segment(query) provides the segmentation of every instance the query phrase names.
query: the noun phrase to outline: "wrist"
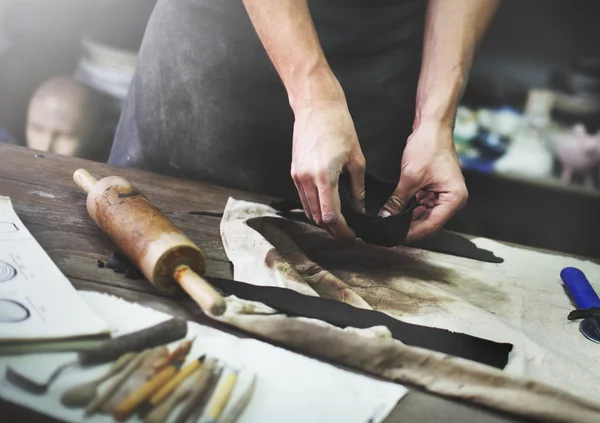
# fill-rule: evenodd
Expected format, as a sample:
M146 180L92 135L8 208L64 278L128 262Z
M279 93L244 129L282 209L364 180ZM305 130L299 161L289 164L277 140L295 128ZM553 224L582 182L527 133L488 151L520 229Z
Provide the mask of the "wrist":
M423 148L438 151L450 149L454 150L453 128L444 121L437 119L421 119L418 123L414 125L412 134L409 137L407 141L407 145L415 141L419 144L423 144Z
M337 102L341 101L345 102L345 96L342 88L339 82L327 64L316 64L316 65L302 69L297 69L291 82L286 86L289 102L294 114L302 113L301 111L312 106L316 103L323 102Z
M443 126L453 128L458 105L459 101L464 89L465 81L461 76L454 74L451 79L444 82L433 85L423 81L419 85L417 93L415 116L413 125L413 129L423 124Z

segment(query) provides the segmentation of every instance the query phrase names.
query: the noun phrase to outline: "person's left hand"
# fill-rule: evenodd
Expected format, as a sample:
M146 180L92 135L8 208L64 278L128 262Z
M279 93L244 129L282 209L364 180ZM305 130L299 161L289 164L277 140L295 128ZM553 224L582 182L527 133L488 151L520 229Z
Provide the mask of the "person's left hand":
M468 196L467 190L456 153L452 136L452 128L446 125L428 122L418 126L409 137L403 154L399 184L381 211L379 215L385 217L402 212L409 204L411 199L416 195L417 204L413 212L413 218L406 239L406 243L411 243L435 234L459 210L466 204Z

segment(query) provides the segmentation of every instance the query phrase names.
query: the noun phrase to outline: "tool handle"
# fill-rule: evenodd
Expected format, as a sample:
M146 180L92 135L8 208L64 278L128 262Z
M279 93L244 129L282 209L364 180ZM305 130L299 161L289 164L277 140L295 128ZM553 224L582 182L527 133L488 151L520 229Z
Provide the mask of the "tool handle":
M204 311L216 316L221 315L226 311L226 304L222 296L216 290L213 286L209 284L206 280L196 273L188 265L180 265L175 269L173 277L190 296Z
M87 170L83 169L79 169L73 173L73 179L74 181L85 193L89 193L97 182L97 179L92 176Z
M86 365L101 364L115 360L122 355L129 352L136 352L166 344L179 340L187 335L187 321L180 319L174 318L148 328L132 333L120 336L106 341L97 347L87 350L83 350L78 353L80 364L86 366Z
M113 412L113 416L117 421L122 422L128 419L137 407L149 397L153 394L172 378L174 377L178 370L175 366L168 366L159 373L154 375L153 377L136 390L130 393L117 407Z
M575 303L578 309L586 309L594 307L600 307L600 299L582 271L573 267L566 267L561 271L560 275L572 299Z
M201 363L199 360L194 360L187 366L182 369L167 383L163 386L149 398L150 405L155 405L159 404L166 398L174 391L193 373L200 367Z

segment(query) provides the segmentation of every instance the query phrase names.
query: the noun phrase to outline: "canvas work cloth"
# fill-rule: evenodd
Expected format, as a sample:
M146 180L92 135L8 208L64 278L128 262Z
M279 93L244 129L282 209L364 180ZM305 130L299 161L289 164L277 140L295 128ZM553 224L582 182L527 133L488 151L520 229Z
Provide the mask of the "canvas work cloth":
M478 247L487 249L504 259L503 263L489 263L406 247L384 248L360 242L350 245L339 243L324 231L311 225L282 218L270 206L229 199L221 224L221 235L225 250L234 267L235 280L253 284L286 287L307 295L327 297L348 303L358 307L375 309L405 322L445 329L499 342L512 343L514 347L502 375L519 380L526 378L550 385L544 389L557 389L560 396L570 393L582 400L586 398L600 386L600 348L582 336L578 329L579 322L569 322L565 316L574 308L562 285L559 275L561 269L567 266L578 267L585 273L594 287L600 291L600 266L588 261L513 247L485 239L474 240ZM463 396L484 404L506 401L507 397L497 396L502 390L480 391L475 395L467 389ZM422 385L436 393L462 396L461 390L450 391L435 383ZM276 331L269 336L278 337L280 333ZM360 362L360 358L353 357L351 361ZM255 331L267 331L257 327Z

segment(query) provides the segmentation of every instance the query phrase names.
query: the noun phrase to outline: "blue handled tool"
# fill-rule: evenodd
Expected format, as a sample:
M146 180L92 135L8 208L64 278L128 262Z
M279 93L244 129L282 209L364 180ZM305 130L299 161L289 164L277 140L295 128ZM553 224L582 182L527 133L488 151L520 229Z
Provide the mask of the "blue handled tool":
M562 280L568 292L578 309L571 312L568 317L569 320L583 319L580 325L580 330L585 337L594 342L600 343L600 299L583 272L577 268L567 267L562 270L560 274Z

